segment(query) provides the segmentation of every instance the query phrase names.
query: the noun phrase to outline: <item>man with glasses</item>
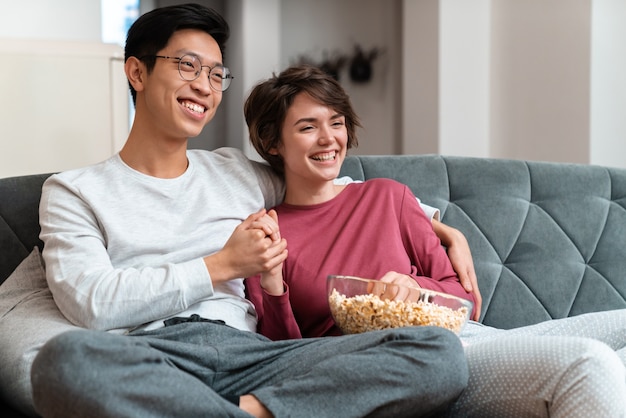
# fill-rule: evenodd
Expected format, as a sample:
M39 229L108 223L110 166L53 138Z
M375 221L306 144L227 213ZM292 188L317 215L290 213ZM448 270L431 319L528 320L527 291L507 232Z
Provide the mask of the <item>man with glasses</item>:
M83 329L63 333L45 344L34 361L31 373L35 408L42 417L103 417L314 416L318 417L417 416L429 414L456 398L467 383L467 367L459 339L443 328L417 327L332 338L273 342L256 333L256 318L252 304L244 298L243 277L269 270L287 258L286 243L281 239L275 216L261 208L274 206L282 198L283 186L267 166L251 162L239 150L187 150L188 138L197 136L214 115L233 77L223 62L224 44L229 34L226 22L212 10L193 4L158 9L141 16L129 30L126 47L125 68L136 110L133 126L122 151L102 163L52 176L44 185L40 210L41 234L48 284L63 315Z

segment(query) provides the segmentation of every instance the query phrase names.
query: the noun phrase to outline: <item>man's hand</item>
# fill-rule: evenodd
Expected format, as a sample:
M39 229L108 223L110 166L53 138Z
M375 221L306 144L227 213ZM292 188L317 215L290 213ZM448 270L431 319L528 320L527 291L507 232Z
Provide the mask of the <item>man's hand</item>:
M275 219L268 215L264 208L263 209L247 217L240 225L236 227L223 249L205 258L205 263L214 283L222 282L236 278L248 277L271 270L282 264L287 256L286 241L280 237L278 225Z
M447 253L453 267L459 277L460 282L466 291L473 294L475 301L472 319L478 321L480 317L482 302L482 298L478 286L470 248L466 238L460 231L444 224L434 219L432 222L434 230L444 246L447 247Z

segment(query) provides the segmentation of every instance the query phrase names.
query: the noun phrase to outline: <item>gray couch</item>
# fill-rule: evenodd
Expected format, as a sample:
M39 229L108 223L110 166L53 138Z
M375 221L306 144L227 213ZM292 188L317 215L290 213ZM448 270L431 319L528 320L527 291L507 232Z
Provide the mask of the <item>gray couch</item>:
M466 236L471 246L483 301L482 322L504 329L593 311L626 308L626 170L584 165L427 155L423 156L349 156L341 173L360 180L377 177L390 177L406 184L426 203L441 209L442 221L461 230ZM35 245L41 246L38 236L38 205L41 186L47 175L0 179L0 284L4 281ZM20 416L3 400L0 407L4 417Z

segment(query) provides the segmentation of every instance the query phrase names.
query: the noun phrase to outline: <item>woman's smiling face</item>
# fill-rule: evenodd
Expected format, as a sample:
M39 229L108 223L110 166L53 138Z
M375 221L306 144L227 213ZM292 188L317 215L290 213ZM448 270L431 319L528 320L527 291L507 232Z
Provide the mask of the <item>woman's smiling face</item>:
M348 135L344 116L338 113L333 109L315 100L306 93L300 93L295 98L286 115L281 132L281 144L276 152L282 156L284 161L285 179L291 185L332 181L337 177L346 155Z

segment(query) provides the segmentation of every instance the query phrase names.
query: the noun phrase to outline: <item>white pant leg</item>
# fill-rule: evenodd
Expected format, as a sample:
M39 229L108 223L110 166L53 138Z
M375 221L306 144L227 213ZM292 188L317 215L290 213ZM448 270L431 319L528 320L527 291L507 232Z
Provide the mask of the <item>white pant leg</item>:
M566 318L546 321L534 325L522 327L505 331L509 335L530 335L563 336L582 337L591 338L604 343L616 351L623 351L626 347L626 309L621 309L583 314Z
M588 338L557 337L524 335L510 335L506 332L495 331L494 338L476 338L484 341L474 344L470 338L466 350L470 374L469 385L449 411L452 417L550 417L554 418L621 417L626 416L626 371L617 354L605 344Z
M614 350L626 367L626 309L615 310L598 312L584 314L561 319L549 320L533 325L506 330L497 329L470 321L463 330L460 336L463 341L475 343L485 341L505 335L509 337L516 336L562 336L591 338L604 343Z

